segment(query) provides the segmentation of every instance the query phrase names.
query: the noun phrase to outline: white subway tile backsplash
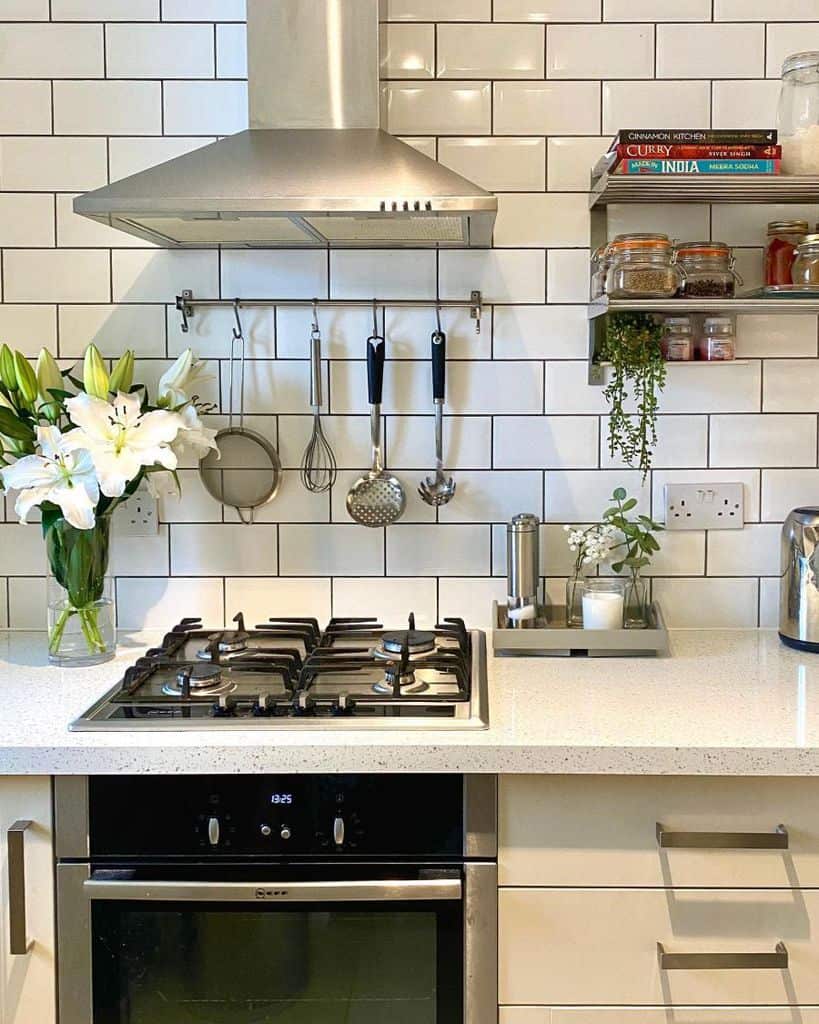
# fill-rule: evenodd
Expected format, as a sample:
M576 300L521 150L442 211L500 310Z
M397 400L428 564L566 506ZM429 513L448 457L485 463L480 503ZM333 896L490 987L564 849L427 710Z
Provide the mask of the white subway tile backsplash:
M22 249L5 251L3 264L4 300L11 302L106 302L110 300L110 260L108 251L90 250L37 250Z
M102 25L17 23L5 25L3 29L3 44L0 48L0 78L103 78L103 32Z
M621 233L656 231L663 232L673 239L711 238L711 211L719 207L695 203L673 204L637 203L639 204L614 204L609 208L608 233L610 239ZM713 235L714 239L723 237L715 229Z
M405 83L399 81L382 85L382 125L393 134L423 135L428 134L478 135L489 133L491 126L491 85L487 82L422 82Z
M370 449L370 425L368 416L346 416L322 416L322 427L335 455L340 469L356 468L366 463ZM278 449L282 465L288 468L299 468L305 447L311 435L313 423L311 416L299 415L283 415L278 417L279 426Z
M180 469L178 472L180 491L164 494L159 498L159 511L160 521L164 523L200 523L221 522L223 508L206 490L198 470L192 469Z
M603 20L611 22L684 22L711 21L711 0L640 0L603 0Z
M646 24L613 25L556 25L549 28L547 39L547 77L551 79L640 79L653 77L654 64L654 26Z
M245 396L245 411L250 414L281 413L300 413L309 412L309 388L310 364L307 360L299 361L267 359L248 361L246 365ZM223 360L221 364L222 377L221 384L223 412L228 412L229 378L229 361ZM236 404L238 403L238 382Z
M588 204L586 196L579 194L543 193L515 193L498 195L498 216L495 228L494 245L498 247L589 247L589 227Z
M165 307L158 305L134 305L84 304L80 305L60 305L59 310L59 354L63 357L78 357L82 355L87 345L93 342L105 357L118 358L126 349L133 348L138 344L140 355L144 357L162 357L165 353Z
M337 578L333 582L333 612L334 616L353 617L373 616L375 608L379 619L385 626L405 626L409 609L415 613L417 627L425 629L434 628L438 621L436 584L434 579L392 577L388 579Z
M182 614L199 617L210 626L219 626L224 623L223 600L223 584L221 579L147 578L120 578L117 582L117 620L120 629L168 629L169 625L178 621Z
M106 27L106 69L108 78L141 79L183 79L212 78L214 66L214 34L211 25L175 24L111 24Z
M387 299L414 299L435 297L435 253L425 251L337 250L330 253L330 276L331 298L354 298L363 299L375 296Z
M737 358L768 357L817 357L817 317L812 315L793 315L785 317L774 315L755 315L745 316L739 315L737 319Z
M120 535L115 519L111 540L110 573L115 576L156 577L169 575L169 535L167 526L161 525L157 533L140 541L138 557L135 557L134 543L132 538Z
M444 14L447 21L490 21L492 16L492 0L446 0L445 8L442 12L441 0L386 0L386 21L410 21L433 22Z
M819 361L804 359L771 359L764 362L763 391L763 412L819 412Z
M40 630L46 628L44 617L47 599L46 578L16 577L8 578L8 624L11 629Z
M766 69L765 73L767 77L779 79L785 58L797 52L816 50L819 45L819 20L808 23L806 18L805 22L790 24L771 24L767 26L766 51ZM817 11L813 17L817 19Z
M542 364L530 361L513 361L492 363L463 361L451 363L448 369L447 388L448 409L456 413L464 413L498 415L503 414L530 414L543 412L543 379Z
M126 138L111 138L109 145L110 169L111 180L115 181L213 142L213 138L208 137L194 138L158 138L148 137Z
M444 416L444 463L449 470L470 469L488 469L491 464L491 445L492 421L489 416ZM422 417L390 416L387 421L385 436L387 462L392 468L403 470L410 469L425 473L431 471L433 447L433 418L429 416ZM367 449L366 444L360 444L358 464L361 464Z
M604 414L609 411L601 388L588 386L588 367L586 361L558 361L546 363L545 410L546 414Z
M489 578L453 578L440 580L439 587L440 617L462 617L470 628L487 629L495 628L492 619L492 602L505 603L506 593L505 580Z
M520 511L532 512L542 519L543 507L543 479L541 471L522 471L502 470L496 469L490 472L460 471L457 476L455 497L439 510L439 522L444 523L483 523L506 522Z
M636 471L624 471L580 470L574 471L550 470L545 473L545 519L554 523L581 523L598 521L605 509L609 507L611 495L616 487L625 487L630 496L639 499L633 514L648 514L650 510L650 491L648 486L641 483L640 473Z
M768 0L714 0L714 21L762 21L771 20L774 14L776 21L808 21L816 18L815 0L780 0L773 11Z
M388 306L385 313L385 330L388 341L386 358L430 358L432 329L437 326L436 312L430 308L423 308ZM476 321L472 319L468 308L443 308L440 313L442 329L446 332L446 355L448 360L473 359L489 359L492 355L492 317L488 310L484 311L480 333L476 332ZM362 358L362 340L372 332L372 311L365 311L365 329L356 331L354 343L348 353L357 358Z
M453 138L440 138L438 145L438 159L442 163L488 190L541 191L545 188L546 160L546 146L544 138Z
M65 135L153 135L161 132L162 119L161 104L161 88L159 82L75 81L62 81L54 83L54 128L57 133Z
M666 387L659 401L661 411L666 413L733 412L755 412L759 410L761 369L760 363L753 361L746 364L709 364L681 366L669 365Z
M151 243L136 238L86 217L74 213L73 208L74 193L64 193L56 196L57 245L64 248L86 247L109 248L113 245L131 248L142 247L153 247ZM54 215L52 211L52 233Z
M598 420L592 416L498 416L494 422L494 450L493 465L495 469L595 469L598 464Z
M162 16L164 21L182 21L186 22L209 21L223 21L227 22L242 21L246 20L246 5L245 0L162 0Z
M710 444L710 466L715 467L777 467L804 467L815 466L817 461L817 424L815 415L778 415L770 414L743 416L712 416L711 421Z
M49 247L54 245L54 197L49 194L19 193L0 193L0 247Z
M708 417L704 415L659 415L657 424L658 442L653 451L652 465L656 469L671 468L675 469L708 465ZM601 467L612 468L624 465L618 456L612 456L610 451L608 417L604 417L601 423Z
M711 89L709 83L694 81L604 82L602 88L602 132L610 136L626 124L632 128L655 128L659 126L670 128L688 128L709 124L711 108Z
M779 573L780 557L780 538L781 528L779 524L748 525L741 531L710 531L708 539L707 571L710 576L769 576Z
M462 299L476 289L481 290L484 303L543 303L545 296L545 254L541 251L468 250L464 251L442 251L439 257L440 279L440 298L445 299Z
M45 575L46 569L46 556L40 528L37 524L22 525L15 522L0 525L0 548L3 552L3 573L8 576Z
M486 576L490 574L490 527L486 525L403 525L399 524L386 528L387 548L386 563L388 576Z
M779 624L780 584L780 579L778 575L776 578L763 578L759 580L759 589L760 593L759 606L760 617L758 625L762 628L777 628Z
M190 288L196 296L213 297L219 295L218 266L217 253L208 251L156 250L113 250L112 258L113 301L118 302L170 302L185 289Z
M501 78L510 79L525 78L542 79L544 75L544 30L542 26L532 25L477 24L473 25L441 24L437 31L437 77L463 79Z
M763 521L783 522L791 510L797 507L819 506L819 469L763 469L762 474L762 510L761 517Z
M158 20L160 15L160 0L50 0L52 21L94 21L115 22L120 21L133 22Z
M171 571L173 575L190 576L256 576L260 574L275 574L277 569L277 527L263 524L243 525L186 525L171 525Z
M364 453L357 468L352 470L340 471L336 485L332 491L331 511L330 518L334 523L352 524L353 520L346 509L346 500L347 494L357 481L369 471L371 463L371 455ZM406 506L401 518L402 524L415 523L434 523L436 519L435 509L424 502L417 490L417 483L390 464L390 472L397 473L402 482L406 498Z
M557 306L496 306L494 310L493 327L494 338L493 353L494 359L579 359L585 356L588 345L588 323L586 306L561 305Z
M49 8L49 0L0 0L0 20L5 22L16 21L30 22L39 21L48 21L50 17Z
M248 128L247 87L244 82L226 80L213 82L197 81L192 82L170 81L164 85L164 132L177 135L228 135Z
M587 138L557 137L548 139L548 187L550 191L573 191L588 192L591 169L608 146L610 141L598 136Z
M381 529L368 529L350 524L287 524L280 526L280 571L283 576L379 576L384 575L384 535Z
M765 32L763 26L737 24L713 25L667 24L657 26L657 78L712 78L717 68L720 79L761 77L764 73Z
M496 135L583 135L598 134L600 129L600 89L597 82L495 82L494 87L494 105L493 128Z
M41 346L48 347L53 353L56 349L57 337L57 307L53 305L37 305L33 304L15 305L7 302L0 305L0 338L12 348L22 351L25 355L33 357L37 355Z
M296 578L291 579L277 578L255 578L240 577L225 579L225 606L227 610L226 618L229 622L237 610L243 610L247 621L260 624L276 617L290 616L315 617L322 623L328 621L331 615L331 581L327 578L322 579Z
M51 133L51 83L47 81L7 80L0 82L0 134L9 135L47 134Z
M39 138L10 137L0 140L0 185L3 189L22 191L75 191L96 188L107 183L106 139L102 138Z
M652 597L660 604L668 627L676 629L709 629L756 628L758 612L758 580L737 578L732 579L677 579L673 580L655 579L652 585Z
M594 22L600 19L600 0L494 0L494 21L558 22Z
M706 552L706 537L704 531L691 531L689 532L665 532L657 539L661 545L661 551L655 554L650 565L643 570L644 575L653 577L676 576L701 576L705 574Z
M815 222L819 213L819 207L815 204L741 204L716 204L713 208L713 224L714 236L734 246L756 247L763 248L767 243L767 225L770 221L794 219L807 219L809 223Z
M247 30L245 24L238 23L216 25L216 78L243 79L248 78L247 59Z
M413 24L389 24L381 26L380 55L380 70L382 78L391 79L427 79L435 77L435 26L431 24Z
M655 521L666 523L664 496L664 487L669 484L693 484L711 486L726 483L739 483L743 484L744 500L744 517L746 522L753 522L759 520L760 506L760 482L758 470L740 470L728 469L706 470L702 469L690 470L661 470L655 469L652 474L652 514Z
M221 260L221 279L222 293L228 295L251 295L257 298L299 299L328 296L326 253L313 250L293 251L283 250L224 250ZM219 290L212 290L202 294L217 295Z
M765 81L744 81L715 81L712 86L713 102L713 112L712 127L722 129L730 128L742 129L762 126L773 127L777 124L777 109L780 87L779 82L771 80Z
M547 298L550 303L580 303L587 302L589 297L589 268L590 254L588 250L550 250L548 255L547 274Z

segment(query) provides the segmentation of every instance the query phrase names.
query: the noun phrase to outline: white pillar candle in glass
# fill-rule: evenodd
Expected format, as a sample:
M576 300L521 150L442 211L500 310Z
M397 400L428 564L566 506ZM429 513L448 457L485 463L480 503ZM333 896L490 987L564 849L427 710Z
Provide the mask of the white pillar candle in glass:
M590 580L586 582L582 598L583 629L623 629L624 603L624 592L622 582L617 580Z

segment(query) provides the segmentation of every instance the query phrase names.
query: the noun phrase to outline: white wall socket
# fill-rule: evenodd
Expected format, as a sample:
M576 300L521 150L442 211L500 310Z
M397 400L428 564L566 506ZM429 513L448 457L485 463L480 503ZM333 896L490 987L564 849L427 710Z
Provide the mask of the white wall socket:
M742 529L744 525L744 487L742 483L687 484L669 483L664 486L665 520L666 530L697 530Z
M114 516L116 533L120 536L127 537L148 537L157 535L159 528L159 517L158 502L151 494L144 480L134 494L117 509Z

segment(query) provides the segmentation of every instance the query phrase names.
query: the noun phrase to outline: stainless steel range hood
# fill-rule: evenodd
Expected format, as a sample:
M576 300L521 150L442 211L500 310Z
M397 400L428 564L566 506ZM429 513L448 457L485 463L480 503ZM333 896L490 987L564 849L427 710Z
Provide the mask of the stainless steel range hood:
M75 212L165 247L454 247L490 245L497 208L496 197L379 128L379 111L387 96L379 84L379 0L248 0L249 129L74 199Z

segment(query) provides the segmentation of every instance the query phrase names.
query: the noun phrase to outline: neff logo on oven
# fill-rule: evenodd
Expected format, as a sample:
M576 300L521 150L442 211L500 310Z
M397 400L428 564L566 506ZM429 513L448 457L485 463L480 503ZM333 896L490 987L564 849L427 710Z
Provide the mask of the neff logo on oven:
M258 888L255 892L256 899L266 899L280 897L285 897L289 895L289 891L285 889L268 889Z

